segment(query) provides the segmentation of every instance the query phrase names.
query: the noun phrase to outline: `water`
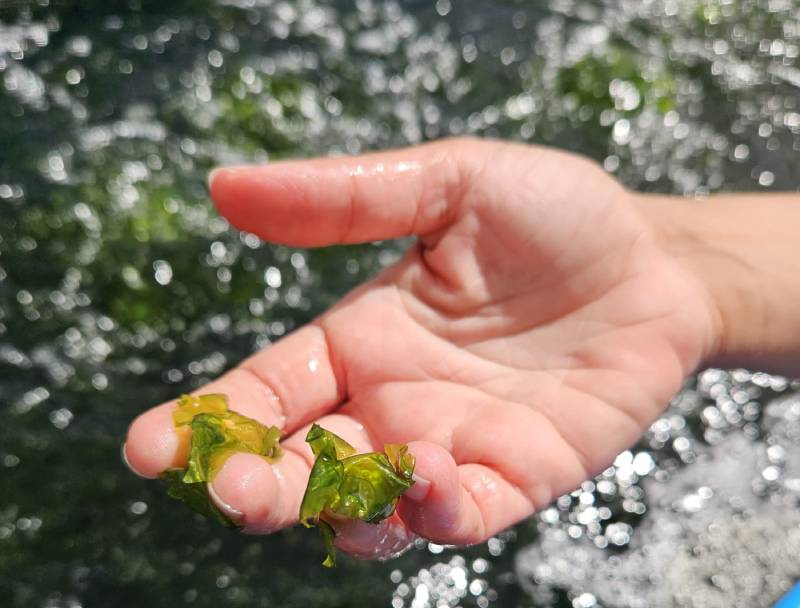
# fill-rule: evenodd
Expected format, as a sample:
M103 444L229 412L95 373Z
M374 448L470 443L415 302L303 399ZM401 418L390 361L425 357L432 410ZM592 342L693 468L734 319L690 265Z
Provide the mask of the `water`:
M575 607L645 608L651 606L678 606L710 608L769 606L800 578L800 518L796 512L800 491L800 461L796 444L800 438L800 394L785 378L738 370L730 373L708 369L674 399L667 413L653 424L639 446L620 455L608 470L539 515L539 539L516 555L517 574L533 596L546 604L557 588L571 588Z
M707 372L683 391L641 444L620 457L613 468L525 524L465 552L426 544L386 564L345 561L334 572L321 569L317 538L295 529L266 538L244 538L187 518L157 485L131 477L120 463L119 447L129 420L146 407L202 384L246 355L305 322L355 285L395 260L402 245L385 243L307 252L265 245L252 235L235 233L211 211L204 180L214 164L378 149L454 134L476 134L551 144L589 154L635 189L693 194L725 190L797 189L800 142L800 22L794 2L694 0L521 3L246 1L0 1L0 409L0 595L9 606L371 606L558 607L660 605L730 606L734 595L765 607L800 573L793 543L799 487L796 385L765 374ZM742 574L754 563L768 576L761 587ZM736 470L726 454L741 455Z

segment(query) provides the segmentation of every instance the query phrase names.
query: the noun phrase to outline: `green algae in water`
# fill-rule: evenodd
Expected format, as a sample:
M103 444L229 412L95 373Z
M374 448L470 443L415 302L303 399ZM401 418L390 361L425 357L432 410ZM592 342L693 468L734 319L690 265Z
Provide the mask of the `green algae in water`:
M311 446L315 459L300 509L299 520L307 527L317 526L320 530L328 555L322 564L328 567L335 566L334 531L330 524L319 517L324 514L342 518L357 519L370 523L376 524L393 514L399 497L414 484L412 478L415 460L405 445L385 444L383 453L377 452L360 454L344 440L314 423L305 440Z
M198 513L229 528L238 528L237 524L218 509L210 499L207 485L216 475L230 456L237 452L257 454L272 463L282 455L279 443L281 432L276 426L267 427L254 420L230 410L227 397L221 394L210 394L199 396L184 395L178 402L173 418L177 432L189 434L189 454L186 468L169 469L160 476L170 482L167 495L184 503Z

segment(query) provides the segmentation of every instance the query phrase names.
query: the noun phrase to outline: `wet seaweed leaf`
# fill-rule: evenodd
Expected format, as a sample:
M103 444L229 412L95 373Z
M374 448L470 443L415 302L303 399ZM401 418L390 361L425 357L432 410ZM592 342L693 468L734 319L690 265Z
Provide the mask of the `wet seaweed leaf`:
M168 495L185 503L195 511L228 527L237 526L214 506L208 494L207 486L231 455L238 452L257 454L272 462L281 456L279 444L280 430L276 427L267 427L254 420L239 414L229 409L227 397L218 393L199 396L182 396L172 417L179 434L188 434L189 454L186 467L182 469L169 469L160 476L170 481Z
M238 528L237 524L228 517L213 504L208 494L207 485L203 483L187 483L183 481L183 470L175 468L163 472L160 477L170 482L167 491L167 495L174 499L184 502L192 510L217 523L227 528Z
M320 517L325 514L359 520L376 524L393 514L399 497L413 484L412 478L415 462L406 445L386 444L384 453L376 452L356 455L354 448L341 438L315 424L310 430L306 438L315 456L315 460L301 505L299 519L306 527L319 526L328 554L324 564L329 567L335 565L335 554L333 546L334 533L332 527Z
M384 444L384 451L395 470L402 476L407 479L411 479L414 470L415 462L414 456L408 452L408 446L401 444Z
M178 401L178 406L173 413L173 420L176 427L190 425L195 416L202 414L210 414L223 415L230 410L227 397L222 394L208 394L200 396L183 395Z
M332 526L323 520L319 520L317 524L320 531L327 554L323 564L326 567L335 567L336 563L336 556L334 544L335 535L335 531Z

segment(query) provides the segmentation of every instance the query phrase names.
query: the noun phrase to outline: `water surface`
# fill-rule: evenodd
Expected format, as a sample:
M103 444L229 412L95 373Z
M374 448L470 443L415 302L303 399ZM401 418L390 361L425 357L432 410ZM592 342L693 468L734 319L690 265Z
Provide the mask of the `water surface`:
M321 568L317 536L294 529L264 539L234 535L186 515L158 486L130 476L118 458L128 421L146 407L202 385L245 356L303 324L351 288L395 260L403 245L385 243L311 251L272 246L233 230L213 212L204 182L213 165L381 149L456 134L500 137L554 145L588 154L636 189L698 195L720 190L798 189L800 133L798 10L791 1L554 1L549 3L248 1L234 0L0 2L0 409L0 594L10 606L301 606L305 608L435 606L632 606L648 584L671 602L685 582L680 564L633 558L676 537L689 548L702 545L701 532L730 519L729 505L716 505L707 494L740 497L743 524L727 534L768 566L786 554L752 540L746 524L767 505L786 515L800 493L793 401L764 413L766 402L792 394L792 384L773 376L712 372L689 384L641 445L620 456L614 467L538 516L481 546L463 552L426 544L388 564L345 561L334 572ZM785 568L749 596L719 578L737 579L737 563L718 557L694 597L754 597L747 606L767 605L800 569ZM730 437L740 438L747 488L725 486L727 466L691 468L718 461ZM680 517L685 499L703 521L670 537L665 523ZM787 516L766 527L756 538L786 537L798 524ZM612 596L597 572L622 580L620 566L631 574Z

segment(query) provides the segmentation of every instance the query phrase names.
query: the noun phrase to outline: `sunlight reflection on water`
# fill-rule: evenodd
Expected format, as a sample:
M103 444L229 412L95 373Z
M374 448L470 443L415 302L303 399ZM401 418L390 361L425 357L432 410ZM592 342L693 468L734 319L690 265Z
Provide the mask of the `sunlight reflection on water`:
M383 148L450 135L476 134L552 144L588 154L634 189L701 195L723 189L797 189L800 119L799 19L791 1L552 1L547 9L506 3L295 2L249 1L153 3L142 0L113 8L102 2L0 5L0 193L6 219L0 225L0 383L5 423L0 429L0 573L0 590L13 606L81 606L119 601L120 592L134 605L325 606L343 605L446 606L530 605L622 607L647 584L657 594L681 585L679 560L669 565L648 559L645 548L678 538L718 556L722 550L700 532L762 503L782 512L800 490L793 455L798 440L789 382L772 376L708 371L678 396L640 445L622 454L608 470L527 522L481 546L461 551L426 543L390 564L345 563L336 573L319 572L317 551L293 530L261 541L224 534L186 516L164 500L160 490L131 477L119 465L118 447L128 422L144 407L203 384L242 357L304 323L357 283L396 260L401 246L386 243L308 252L264 244L254 235L237 233L211 211L204 175L214 165ZM749 493L724 485L724 469L712 467L732 435L752 470ZM745 539L764 564L786 555L747 536L746 524L737 524L724 537ZM757 601L769 601L796 571L777 569ZM733 585L698 584L697 597L726 598ZM693 470L718 476L675 488L672 479L690 480ZM612 596L598 576L627 576ZM693 521L671 535L666 514ZM722 495L744 501L740 506L718 504ZM513 577L519 572L529 597Z

